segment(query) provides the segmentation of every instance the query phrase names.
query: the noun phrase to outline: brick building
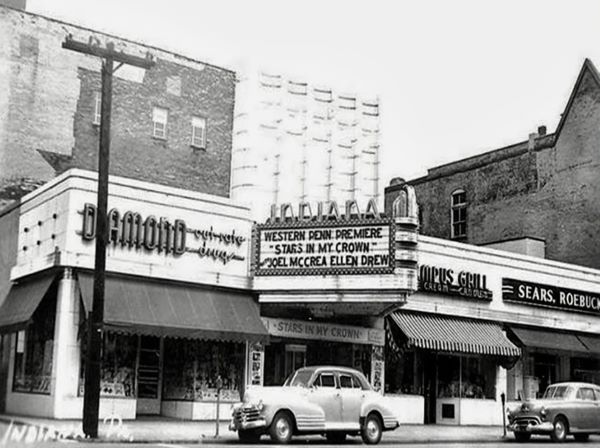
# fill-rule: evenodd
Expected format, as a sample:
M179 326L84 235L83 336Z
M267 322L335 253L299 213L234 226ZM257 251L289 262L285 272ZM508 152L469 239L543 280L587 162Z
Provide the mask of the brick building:
M0 97L0 209L69 168L96 169L99 132L100 84L100 62L98 58L62 49L61 44L70 33L75 40L86 41L93 39L102 45L113 41L117 50L141 56L149 52L157 63L148 71L123 65L116 73L114 82L111 160L111 174L119 175L221 196L229 196L235 77L232 71L159 49L24 11L25 1L2 1L0 5L0 89L3 93Z
M525 141L430 169L426 175L408 182L415 187L420 206L421 232L427 235L479 245L485 245L595 268L600 267L600 246L595 242L600 229L600 153L598 147L600 140L600 75L590 60L585 60L555 133L547 134L543 125ZM385 190L386 208L389 209L403 181L395 178Z

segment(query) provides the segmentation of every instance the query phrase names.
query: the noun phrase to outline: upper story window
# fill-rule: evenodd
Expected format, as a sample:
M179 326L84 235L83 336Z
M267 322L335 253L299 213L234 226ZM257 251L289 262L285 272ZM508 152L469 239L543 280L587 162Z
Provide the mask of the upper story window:
M191 124L192 124L192 131L191 146L195 148L206 149L206 118L201 117L197 116L193 116Z
M96 92L94 101L94 109L93 124L99 126L101 123L101 92Z
M157 107L153 107L153 137L162 139L166 139L167 137L168 110L163 108Z
M463 190L457 190L452 193L451 202L451 238L463 238L467 236L467 207L466 192Z

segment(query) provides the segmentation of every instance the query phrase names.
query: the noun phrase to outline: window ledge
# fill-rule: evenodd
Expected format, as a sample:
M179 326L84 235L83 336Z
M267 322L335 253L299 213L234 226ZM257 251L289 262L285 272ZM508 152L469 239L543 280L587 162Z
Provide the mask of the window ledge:
M198 146L198 145L191 144L190 147L194 150L198 150L206 152L206 145L202 146Z

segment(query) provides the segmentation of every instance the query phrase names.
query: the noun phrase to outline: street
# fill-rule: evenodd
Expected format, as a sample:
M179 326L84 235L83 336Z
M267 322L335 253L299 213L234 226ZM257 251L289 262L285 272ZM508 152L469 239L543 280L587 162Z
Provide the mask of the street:
M328 444L324 439L316 437L296 438L288 445L276 445L271 443L269 439L264 437L259 444L243 444L231 439L220 441L211 440L205 443L101 443L100 446L108 448L181 448L196 447L217 448L225 446L244 448L253 448L259 446L288 446L293 447L298 446L321 447L325 448L339 445ZM482 446L488 448L513 447L526 447L530 448L541 447L553 447L558 446L545 437L536 437L526 443L518 443L510 435L505 439L486 442L482 441L460 442L437 441L413 443L405 440L400 441L390 437L384 437L379 445L387 447L426 447L430 448L437 447L477 447ZM46 443L10 445L10 447L19 446L53 448L90 447L90 442L67 441ZM599 446L600 442L600 436L592 436L588 443L579 443L570 438L562 445L571 448ZM343 445L354 446L363 445L360 438L351 438Z

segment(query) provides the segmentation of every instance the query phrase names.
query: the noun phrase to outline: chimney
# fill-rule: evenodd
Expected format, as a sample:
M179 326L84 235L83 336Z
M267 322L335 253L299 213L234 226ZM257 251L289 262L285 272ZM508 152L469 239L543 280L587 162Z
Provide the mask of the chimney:
M528 151L531 151L535 149L535 139L539 137L538 133L533 132L535 133L529 133L528 144Z
M24 11L26 10L26 0L0 0L0 6L5 6L10 8L19 10Z
M547 129L545 125L542 125L538 127L538 131L539 136L543 136L546 135L547 131Z
M404 178L400 177L394 177L390 182L390 186L392 186L401 185L406 183Z

